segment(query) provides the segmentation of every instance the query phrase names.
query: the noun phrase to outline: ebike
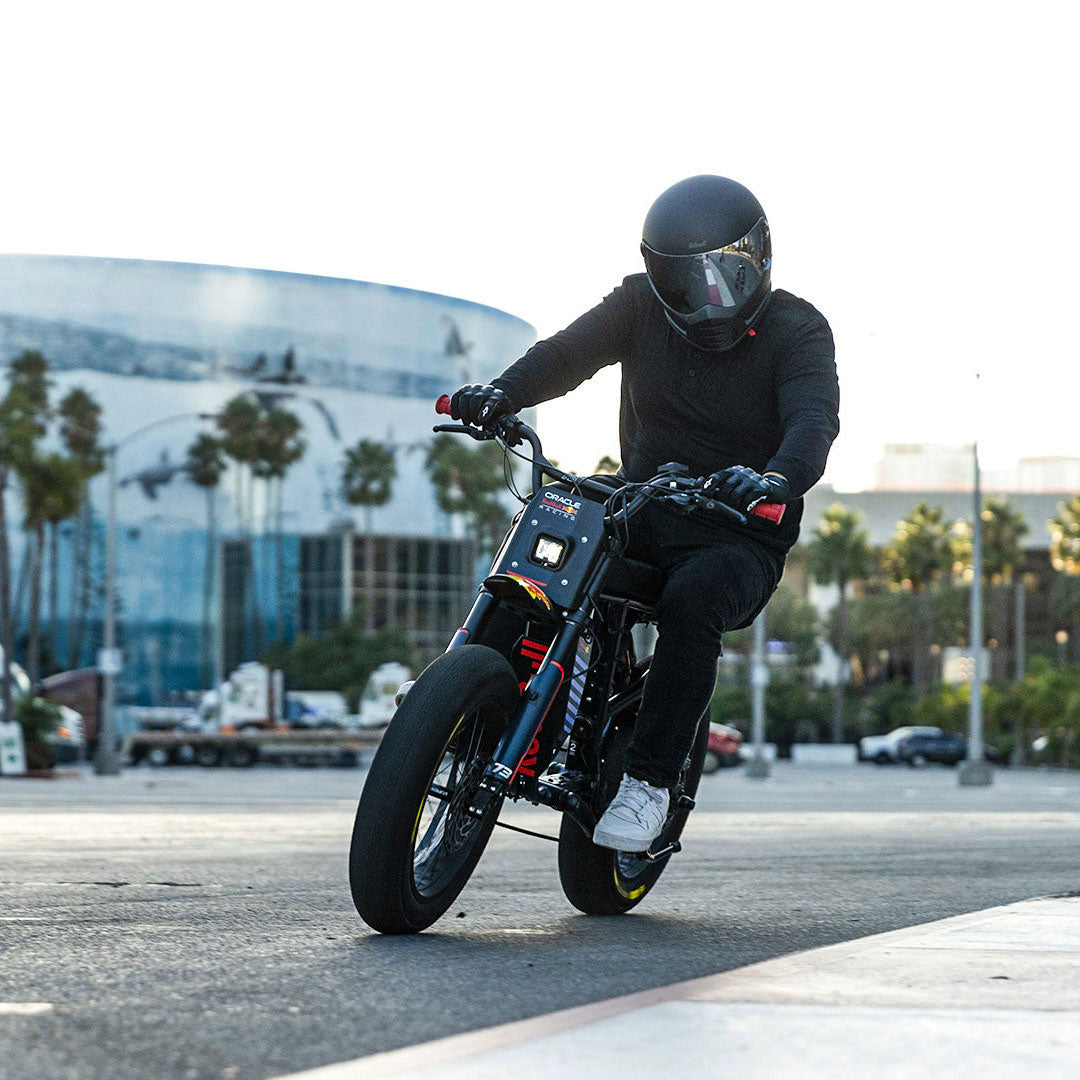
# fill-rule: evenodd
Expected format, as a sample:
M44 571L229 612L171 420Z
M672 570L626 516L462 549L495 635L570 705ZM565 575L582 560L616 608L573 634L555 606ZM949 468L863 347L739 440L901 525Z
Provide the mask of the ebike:
M531 447L531 489L496 555L469 614L446 648L408 687L375 755L359 799L349 858L350 887L357 911L373 929L388 934L417 933L445 914L471 876L508 798L549 807L561 814L557 859L561 883L568 900L583 913L609 915L629 911L649 892L680 845L680 837L694 802L708 740L708 717L703 715L672 795L664 829L646 852L618 852L592 844L593 827L618 787L651 659L635 655L632 627L652 620L664 577L653 565L624 557L629 521L649 502L663 502L683 513L708 513L745 525L744 514L713 498L683 464L668 463L646 482L630 483L613 476L581 477L562 471L544 457L538 434L515 415L485 425L443 424L432 430L497 441L508 454L525 443ZM750 512L778 522L784 507L765 503ZM449 413L449 398L442 396L435 409Z

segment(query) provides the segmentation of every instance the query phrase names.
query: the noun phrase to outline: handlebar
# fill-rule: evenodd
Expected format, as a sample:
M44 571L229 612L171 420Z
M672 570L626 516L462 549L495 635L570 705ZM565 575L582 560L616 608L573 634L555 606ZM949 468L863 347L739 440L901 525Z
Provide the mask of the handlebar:
M538 436L532 429L515 417L507 417L500 422L518 442L523 438L530 443L533 450L533 462L534 490L543 484L543 473L573 484L602 487L610 495L610 490L604 485L596 485L584 478L572 477L553 466L543 456ZM749 509L747 513L779 525L786 510L786 504L774 503L759 503ZM745 523L745 516L720 501L702 497L698 503L711 510L720 509ZM478 437L477 429L465 424L437 426L434 430L466 433ZM442 415L451 415L450 394L441 394L435 402L435 412Z

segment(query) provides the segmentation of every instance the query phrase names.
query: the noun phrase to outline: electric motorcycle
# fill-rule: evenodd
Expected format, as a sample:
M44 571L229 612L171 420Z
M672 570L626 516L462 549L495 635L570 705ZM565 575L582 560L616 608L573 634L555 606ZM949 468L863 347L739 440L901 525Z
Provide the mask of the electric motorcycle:
M468 615L446 649L405 691L374 757L358 804L349 857L350 886L357 912L372 929L388 934L419 933L444 914L465 886L495 826L517 828L497 820L504 801L523 799L561 813L557 863L567 899L583 913L609 915L630 911L650 891L674 853L694 802L708 741L708 717L703 715L672 795L664 829L646 852L620 853L591 843L594 826L618 788L651 658L636 656L631 629L652 619L664 577L653 565L623 557L630 519L649 502L663 502L685 513L709 513L745 525L744 514L714 499L683 465L671 462L646 482L630 483L613 476L581 477L562 471L545 458L536 432L515 415L485 425L443 424L432 429L496 442L531 464L531 492L517 496L523 502ZM763 503L750 512L776 522L785 507ZM435 410L449 414L449 397L442 395ZM529 445L531 458L515 448Z

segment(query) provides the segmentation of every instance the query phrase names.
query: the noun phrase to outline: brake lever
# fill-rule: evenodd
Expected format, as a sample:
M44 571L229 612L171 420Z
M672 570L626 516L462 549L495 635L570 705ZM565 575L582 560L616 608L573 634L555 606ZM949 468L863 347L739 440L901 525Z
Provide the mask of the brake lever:
M432 431L436 433L461 433L466 434L478 441L487 441L495 437L492 434L468 425L458 424L434 425Z
M746 515L730 506L724 503L702 496L702 501L700 504L709 512L721 512L743 526L748 523L748 519Z

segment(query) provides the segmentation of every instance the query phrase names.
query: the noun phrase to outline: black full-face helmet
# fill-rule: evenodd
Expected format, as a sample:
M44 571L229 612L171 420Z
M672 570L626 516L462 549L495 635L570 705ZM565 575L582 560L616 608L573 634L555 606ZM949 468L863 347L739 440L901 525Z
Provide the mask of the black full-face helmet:
M760 203L748 189L733 180L714 175L700 175L683 180L663 192L653 204L645 220L641 247L650 284L674 328L697 348L720 352L732 348L752 327L765 308L771 292L771 247L768 223Z

